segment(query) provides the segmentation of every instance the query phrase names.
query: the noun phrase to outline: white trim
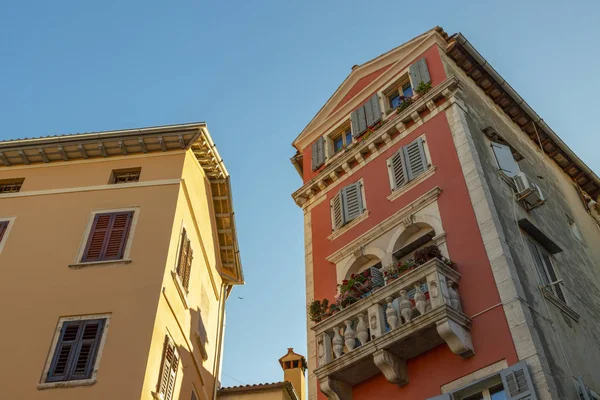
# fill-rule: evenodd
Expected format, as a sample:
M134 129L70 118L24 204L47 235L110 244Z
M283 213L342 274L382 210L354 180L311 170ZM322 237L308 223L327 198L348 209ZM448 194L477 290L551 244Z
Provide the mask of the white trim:
M17 217L15 216L11 216L13 217L9 217L3 218L5 217L0 217L0 222L8 222L8 225L6 230L3 236L1 241L0 239L0 252L1 254L3 249L14 224Z
M66 317L60 317L52 340L50 349L37 389L41 390L60 387L87 386L92 385L96 382L97 375L103 351L110 322L111 314L98 314L92 315ZM97 351L91 378L82 380L78 380L54 382L46 382L47 377L62 329L65 322L85 320L92 320L94 319L105 319L104 325Z
M96 214L133 211L133 215L129 230L126 246L121 260L107 260L112 262L130 260L130 254L135 230L140 212L140 207L136 206L134 207L130 207L114 209L109 209L93 210L90 215L83 235L75 261L71 265L81 267L88 265L98 264L98 262L82 262L83 254L85 250Z
M406 184L395 190L386 198L389 201L393 201L433 175L435 173L436 167L432 165L428 170L422 173L416 178L410 181ZM392 178L390 174L390 183ZM389 167L388 170L389 173Z
M491 375L500 373L500 371L508 367L508 362L504 359L494 363L455 380L450 382L446 384L441 387L441 393L448 393L459 389L467 386L486 377Z
M150 181L136 182L131 183L111 184L66 188L45 190L27 191L3 194L0 196L2 199L9 198L14 198L36 196L50 195L92 191L111 190L118 190L132 188L173 185L179 185L181 181L178 177L177 179L170 179Z

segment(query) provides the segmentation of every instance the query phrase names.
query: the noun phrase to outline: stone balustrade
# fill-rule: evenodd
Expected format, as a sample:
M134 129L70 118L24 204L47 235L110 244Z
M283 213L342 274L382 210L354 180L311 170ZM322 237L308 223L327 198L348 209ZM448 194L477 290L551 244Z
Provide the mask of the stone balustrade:
M381 373L391 382L401 385L408 383L406 360L419 355L445 342L454 353L466 358L474 354L470 334L471 320L463 313L456 284L460 278L460 274L439 260L434 259L408 272L362 299L312 327L316 334L318 367L315 372L320 384L321 390L330 399L351 399L351 386Z

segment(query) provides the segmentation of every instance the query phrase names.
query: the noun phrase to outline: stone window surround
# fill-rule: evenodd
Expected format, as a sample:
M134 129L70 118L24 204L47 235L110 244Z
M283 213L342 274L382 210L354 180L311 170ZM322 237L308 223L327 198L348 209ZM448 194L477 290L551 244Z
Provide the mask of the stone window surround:
M97 314L93 315L88 315L72 317L60 317L52 340L50 349L37 389L39 390L55 388L61 388L81 386L89 386L95 384L97 379L97 375L103 351L110 322L111 314ZM89 319L106 319L101 336L94 364L92 375L89 379L55 382L46 382L46 378L51 365L60 335L64 323L70 321L88 320Z

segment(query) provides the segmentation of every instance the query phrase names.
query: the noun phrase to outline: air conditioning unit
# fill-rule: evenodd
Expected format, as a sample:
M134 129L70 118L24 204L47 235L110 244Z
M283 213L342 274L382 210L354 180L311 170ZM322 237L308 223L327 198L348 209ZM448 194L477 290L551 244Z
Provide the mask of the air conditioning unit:
M517 193L517 197L518 201L523 201L528 205L528 209L532 209L537 207L543 204L545 200L540 188L528 177L523 172L519 172L513 178L515 185Z

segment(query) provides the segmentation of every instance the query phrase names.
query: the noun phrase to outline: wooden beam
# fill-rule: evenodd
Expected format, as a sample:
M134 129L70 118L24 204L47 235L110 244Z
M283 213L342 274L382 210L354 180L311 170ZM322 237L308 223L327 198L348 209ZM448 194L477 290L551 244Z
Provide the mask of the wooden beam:
M159 136L158 139L158 141L160 145L160 147L163 152L167 150L166 147L166 145L163 137L161 136Z
M89 158L88 154L83 144L79 144L78 147L80 153L82 157L82 158L87 159Z
M19 153L22 159L24 164L28 165L30 164L30 160L29 159L23 150L19 150Z
M41 156L44 163L49 163L49 159L43 148L39 148L38 151L40 155Z
M10 166L11 164L8 159L3 152L0 152L0 158L5 166Z
M102 156L104 157L108 157L108 155L106 151L105 147L102 142L98 144L98 149L99 149Z
M63 146L59 145L57 147L59 153L64 161L68 161L69 159L68 155L67 155L65 150L64 150Z
M120 149L122 154L124 155L128 155L128 153L126 147L123 142L124 141L120 141L122 140L118 141L118 146Z
M184 138L183 140L183 135L179 134L181 135L178 135L178 140L182 149L185 149L186 148L186 144Z
M142 149L143 154L144 153L147 153L148 151L145 143L142 137L141 137L137 139Z

